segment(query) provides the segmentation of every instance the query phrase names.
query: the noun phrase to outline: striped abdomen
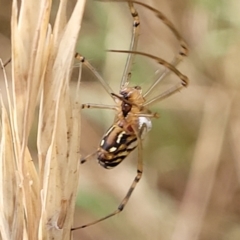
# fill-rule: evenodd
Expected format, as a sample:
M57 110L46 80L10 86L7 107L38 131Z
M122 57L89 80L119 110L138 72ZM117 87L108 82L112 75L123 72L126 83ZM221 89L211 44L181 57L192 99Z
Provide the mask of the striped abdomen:
M135 149L137 145L137 138L135 134L133 133L126 133L123 128L122 128L117 125L114 125L110 127L110 128L103 137L99 148L98 147L97 157L99 161L99 164L105 168L109 169L115 167L127 157L129 153Z

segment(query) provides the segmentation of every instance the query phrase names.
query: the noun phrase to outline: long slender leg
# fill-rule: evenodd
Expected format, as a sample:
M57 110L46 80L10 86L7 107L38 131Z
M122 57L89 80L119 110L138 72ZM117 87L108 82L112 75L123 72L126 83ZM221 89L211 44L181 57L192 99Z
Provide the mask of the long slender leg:
M156 9L144 3L138 1L132 0L113 0L116 2L129 2L140 5L146 8L155 13L155 14L158 18L162 20L162 21L172 32L178 40L180 44L180 49L176 57L171 61L171 65L173 66L177 66L178 63L182 61L182 59L188 55L188 47L186 43L182 37L174 26L172 22L168 20L168 18L162 13ZM144 95L145 99L150 93L166 76L170 71L170 69L166 67L164 71L162 72L158 78L150 87L145 93ZM134 51L132 53L136 50L132 49L130 50ZM106 1L110 1L112 0L108 0Z
M179 41L180 45L179 55L176 58L182 61L183 57L187 56L188 52L188 48L186 43L177 30L174 25L163 13L156 9L144 3L138 1L132 0L98 0L100 1L107 2L105 1L111 2L109 1L118 2L128 2L128 3L140 5L146 8L155 13L155 14L158 18L162 20L162 21L172 32Z
M151 105L155 104L155 103L160 101L166 98L167 98L175 93L180 91L183 87L187 87L181 83L179 83L175 85L169 89L165 91L159 95L158 95L152 99L144 103L144 107L149 107Z
M82 57L79 53L76 53L75 58L79 60L80 60L79 72L77 88L77 93L78 95L80 83L82 72L82 65L84 62L87 67L91 66L90 70L96 75L94 71L97 71L84 59L83 55ZM89 103L85 103L83 104L82 105L82 109L90 108L93 109L106 109L117 110L117 107L112 105L101 104ZM100 75L99 74L100 78L100 82L102 82L108 86L106 87L109 87L107 83L102 79ZM112 98L112 91L110 94ZM77 100L77 95L76 97Z
M75 54L75 58L81 62L94 74L101 84L106 91L111 97L114 101L115 100L111 93L113 93L113 91L109 85L107 83L101 76L97 71L81 54L77 53Z
M91 158L96 155L97 151L94 152L88 155L84 158L80 160L81 165L82 164L86 162Z
M133 3L141 5L150 10L154 12L157 17L162 20L162 21L172 32L178 40L180 44L180 49L177 56L175 57L171 63L173 66L177 66L178 63L182 61L182 59L188 55L188 47L186 43L177 30L170 20L169 22L167 17L159 11L148 5L137 1L132 0ZM152 90L158 85L165 76L169 73L169 69L167 68L166 68L159 77L149 89L145 92L144 97L147 97Z
M138 136L138 158L137 169L137 173L127 193L116 210L110 214L104 217L90 223L77 227L71 229L72 231L84 228L93 225L111 217L119 213L123 210L132 194L137 184L140 180L142 176L143 171L142 154L142 144L141 135L143 131L143 127L144 128L147 126L143 125L137 136Z
M131 2L129 1L128 3L129 7L133 20L132 36L129 50L132 51L136 51L137 47L138 40L140 28L140 22L138 13ZM131 70L133 62L134 56L135 55L130 52L129 52L124 70L122 78L120 85L120 89L121 89L128 84L131 77Z
M188 84L188 78L184 75L174 66L161 58L158 57L150 54L136 51L135 52L131 52L137 55L140 55L145 56L151 58L155 60L160 64L164 66L171 71L177 75L181 80L182 85L186 87ZM125 50L107 50L111 52L122 53L129 53L129 51Z
M126 1L104 0L99 0L97 1L104 2L128 2L129 7L133 20L132 35L127 60L124 69L123 74L120 85L120 89L121 89L128 84L131 77L131 70L134 58L134 54L132 54L132 51L136 51L137 49L137 45L139 36L140 28L140 22L138 13L134 7L133 2L134 1L124 0Z
M137 51L133 54L145 56L153 59L159 63L160 64L164 66L170 71L174 73L181 79L181 83L177 84L171 88L167 91L146 102L143 106L145 107L156 102L157 101L159 101L173 94L181 89L181 88L186 87L187 87L189 79L184 75L177 69L173 65L162 59L153 55L141 52L137 52ZM120 50L108 50L112 52L124 53L128 53L130 51Z
M113 110L117 110L117 107L112 105L99 104L89 103L84 103L86 104L82 104L82 109L106 109Z
M157 17L161 19L164 24L169 27L178 40L180 44L180 49L178 54L173 60L171 63L173 66L177 66L177 65L183 58L187 56L188 52L188 48L186 43L181 36L174 26L168 19L166 16L159 11L143 3L132 1L147 8L155 13ZM165 68L165 69L160 75L156 81L151 85L149 89L145 92L144 97L147 97L150 93L166 76L170 71L170 69L169 68Z

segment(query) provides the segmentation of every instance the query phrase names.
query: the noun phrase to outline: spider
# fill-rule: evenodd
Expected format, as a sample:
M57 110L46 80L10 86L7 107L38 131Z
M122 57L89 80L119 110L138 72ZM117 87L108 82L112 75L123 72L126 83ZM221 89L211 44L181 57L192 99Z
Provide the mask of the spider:
M116 105L108 105L87 103L82 105L82 109L110 109L116 112L115 120L111 127L107 130L100 142L98 149L81 160L82 165L95 155L100 165L106 169L110 169L115 167L123 161L134 149L138 148L137 173L129 189L117 209L113 212L97 220L81 226L72 228L72 231L93 225L111 217L119 213L123 210L132 194L143 173L142 145L142 141L146 133L150 131L152 125L151 118L158 118L157 114L150 111L149 106L170 96L188 85L188 78L181 73L176 69L176 65L187 55L188 51L187 45L174 26L161 12L144 3L133 0L117 0L117 2L127 2L133 19L132 37L130 45L130 50L109 50L110 52L121 53L127 53L128 55L121 82L119 94L114 93L108 83L104 80L93 66L81 55L78 52L75 57L93 73L106 91L112 98ZM138 13L133 5L140 5L153 12L172 32L178 40L180 44L180 50L171 63L169 63L159 57L146 53L137 51L137 45L139 33L139 28L140 22ZM141 55L153 59L157 62L165 67L165 69L158 79L153 83L147 91L143 94L140 86L130 86L131 71L134 55ZM169 89L161 93L155 97L149 100L145 100L149 94L161 81L170 71L178 76L180 81Z

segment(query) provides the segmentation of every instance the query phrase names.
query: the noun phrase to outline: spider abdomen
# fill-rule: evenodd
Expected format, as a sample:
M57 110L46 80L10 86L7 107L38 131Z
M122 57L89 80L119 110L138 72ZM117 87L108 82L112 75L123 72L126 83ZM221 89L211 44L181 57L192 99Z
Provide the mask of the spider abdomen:
M123 128L118 126L119 125L112 125L103 137L97 152L97 157L99 161L99 164L105 168L109 169L114 167L116 166L124 160L129 154L131 152L136 148L137 144L137 138L135 134L133 133L127 133Z

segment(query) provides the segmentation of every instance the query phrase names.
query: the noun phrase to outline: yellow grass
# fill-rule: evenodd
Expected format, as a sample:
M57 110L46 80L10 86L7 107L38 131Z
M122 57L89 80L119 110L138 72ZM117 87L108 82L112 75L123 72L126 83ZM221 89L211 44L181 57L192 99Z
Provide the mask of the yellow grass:
M2 114L1 119L0 204L0 225L1 239L5 240L14 239L71 239L71 229L73 218L76 194L79 176L80 140L80 120L79 105L77 101L71 97L69 85L76 42L79 33L85 2L82 0L77 2L70 18L66 17L67 0L60 1L59 8L53 28L49 23L52 2L50 0L22 1L20 7L15 0L12 7L11 29L12 47L12 88L8 88L8 83L5 75L5 80L8 99L8 107L1 101ZM29 134L37 111L39 111L38 121L37 142L38 157L34 160L28 149Z

